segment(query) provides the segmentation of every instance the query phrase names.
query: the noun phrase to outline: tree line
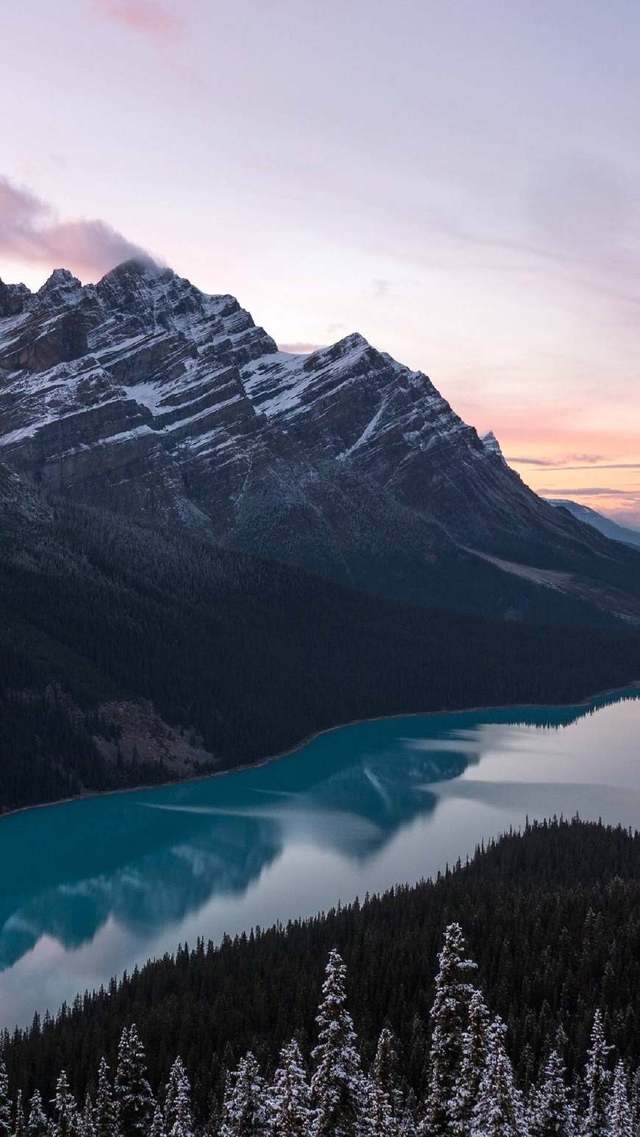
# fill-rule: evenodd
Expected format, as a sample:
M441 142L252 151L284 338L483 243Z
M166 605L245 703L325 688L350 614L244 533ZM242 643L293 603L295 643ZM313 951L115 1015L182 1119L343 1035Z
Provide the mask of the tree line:
M224 939L219 945L201 942L150 963L95 993L84 993L54 1016L37 1016L27 1029L6 1032L1 1043L11 1082L27 1099L36 1088L51 1098L61 1066L73 1071L75 1090L81 1098L93 1082L101 1055L113 1063L123 1025L134 1022L145 1040L150 1081L156 1087L164 1081L177 1052L190 1072L194 1107L199 1118L208 1115L223 1096L225 1075L249 1049L270 1077L276 1066L280 1049L295 1035L304 1054L312 1049L315 1036L315 1006L327 952L336 947L350 970L350 999L365 1065L373 1061L380 1031L387 1025L394 1033L405 1079L418 1100L424 1096L431 1038L429 1010L434 998L434 976L442 931L451 921L463 923L488 1002L504 1022L517 1080L525 1092L537 1079L561 1032L567 1034L562 1050L569 1080L579 1077L587 1052L595 1012L600 1009L606 1034L629 1067L640 1062L640 835L587 822L558 820L535 824L485 846L467 864L452 867L435 880L399 887L316 917Z
M534 1081L525 1088L518 1084L506 1044L507 1027L499 1015L492 1015L476 980L477 966L469 957L460 925L454 922L445 929L429 1016L430 1045L426 1057L423 1094L417 1098L399 1056L397 1042L388 1025L381 1030L372 1060L366 1063L347 1003L347 969L338 950L329 950L315 1022L315 1044L306 1056L295 1036L282 1047L269 1077L249 1050L233 1068L224 1071L223 1095L202 1118L194 1113L190 1080L180 1055L173 1059L165 1085L151 1089L144 1046L134 1024L124 1028L119 1039L113 1079L106 1058L102 1055L81 1105L73 1092L73 1072L59 1071L50 1103L35 1088L25 1108L20 1094L12 1101L5 1065L0 1062L0 1133L5 1137L225 1137L634 1137L640 1124L640 1071L629 1068L606 1039L601 1010L595 1012L584 1068L571 1084L563 1055L569 1036L559 1029Z

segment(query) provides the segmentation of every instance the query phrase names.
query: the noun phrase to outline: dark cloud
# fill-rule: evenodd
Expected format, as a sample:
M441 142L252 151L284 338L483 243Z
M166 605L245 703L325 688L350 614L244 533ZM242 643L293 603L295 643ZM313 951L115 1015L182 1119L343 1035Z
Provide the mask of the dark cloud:
M7 179L0 176L0 255L16 260L48 267L68 267L83 280L94 280L125 259L147 255L143 249L131 242L105 222L97 219L59 221L51 207L28 190L15 185Z

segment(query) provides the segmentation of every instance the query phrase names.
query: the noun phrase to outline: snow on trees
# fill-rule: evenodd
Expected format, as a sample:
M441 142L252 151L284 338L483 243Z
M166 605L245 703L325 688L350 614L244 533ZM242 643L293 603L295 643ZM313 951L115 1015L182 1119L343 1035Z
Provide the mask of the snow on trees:
M281 1049L279 1063L269 1090L268 1106L269 1112L269 1131L272 1137L306 1137L312 1119L310 1089L299 1045L295 1039Z
M459 1084L462 1062L464 1036L469 1022L469 1006L474 989L468 979L475 970L477 964L466 958L466 945L459 923L452 923L445 930L443 946L438 956L439 968L435 983L435 995L431 1013L432 1034L430 1067L427 1097L420 1132L425 1137L456 1137L456 1092Z
M147 1076L146 1059L144 1048L138 1034L135 1023L128 1028L123 1030L119 1044L115 1080L115 1098L117 1105L120 1137L147 1137L147 1132L154 1112L155 1102Z
M609 1056L612 1049L606 1042L601 1011L597 1010L594 1017L584 1079L584 1088L585 1108L582 1126L583 1137L606 1137L608 1128L607 1109L611 1079L611 1075L608 1065Z
M235 1071L228 1074L225 1091L219 1137L263 1137L267 1132L268 1115L265 1082L254 1054L249 1051L239 1063Z
M486 1038L486 1058L472 1117L471 1132L472 1137L529 1137L522 1095L515 1085L512 1066L505 1048L504 1039L507 1030L501 1019L496 1017L488 1028Z
M314 1112L313 1137L355 1137L359 1132L364 1086L362 1069L356 1034L351 1016L346 1007L346 967L338 951L333 948L329 953L322 990L322 997L316 1020L318 1028L318 1042L312 1053L313 1071L311 1082L311 1095Z

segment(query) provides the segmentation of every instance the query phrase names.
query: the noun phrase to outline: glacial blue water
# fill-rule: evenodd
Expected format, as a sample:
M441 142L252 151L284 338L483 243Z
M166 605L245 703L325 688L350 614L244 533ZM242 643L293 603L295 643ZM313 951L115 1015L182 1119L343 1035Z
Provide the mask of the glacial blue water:
M640 826L640 691L630 690L570 708L514 708L391 718L343 727L319 737L288 756L253 769L176 786L104 796L19 813L0 820L0 1021L7 1025L29 1022L35 1010L54 1010L77 993L198 936L212 937L307 914L402 881L415 881L471 853L478 842L532 818L562 813Z

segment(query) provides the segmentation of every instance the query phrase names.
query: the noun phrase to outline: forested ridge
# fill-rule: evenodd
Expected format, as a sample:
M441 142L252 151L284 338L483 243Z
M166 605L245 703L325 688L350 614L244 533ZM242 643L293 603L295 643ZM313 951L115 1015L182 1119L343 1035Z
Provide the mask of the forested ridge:
M222 549L189 532L150 530L99 510L45 500L0 470L0 810L84 792L153 782L230 767L290 748L312 733L344 722L385 714L524 702L571 702L603 689L624 685L640 675L640 640L631 629L487 619L457 611L431 610L403 605L338 586L298 569ZM194 736L198 747L178 768L154 746L153 729L146 750L125 744L123 731L143 700L176 732L177 744ZM505 573L505 603L511 585Z
M373 1062L381 1030L392 1030L405 1089L414 1102L424 1101L429 1089L429 1049L432 1044L434 984L444 928L459 920L478 968L474 978L490 1008L506 1025L499 1031L513 1064L516 1084L525 1095L540 1082L552 1051L559 1046L568 1086L581 1077L598 1009L602 1015L602 1031L629 1072L640 1059L640 835L591 823L554 821L531 824L523 834L510 834L478 851L468 864L448 870L435 881L397 889L315 918L226 940L218 947L204 942L152 963L98 994L79 997L73 1007L4 1038L3 1050L12 1086L30 1097L36 1087L51 1098L61 1068L67 1069L76 1098L95 1092L97 1067L103 1054L113 1067L123 1028L134 1022L145 1045L150 1084L160 1090L178 1053L191 1077L193 1109L199 1125L217 1113L223 1098L227 1071L236 1069L249 1049L267 1079L272 1078L281 1048L294 1037L306 1057L317 1039L316 1007L327 955L336 948L348 968L348 995L365 1069Z

